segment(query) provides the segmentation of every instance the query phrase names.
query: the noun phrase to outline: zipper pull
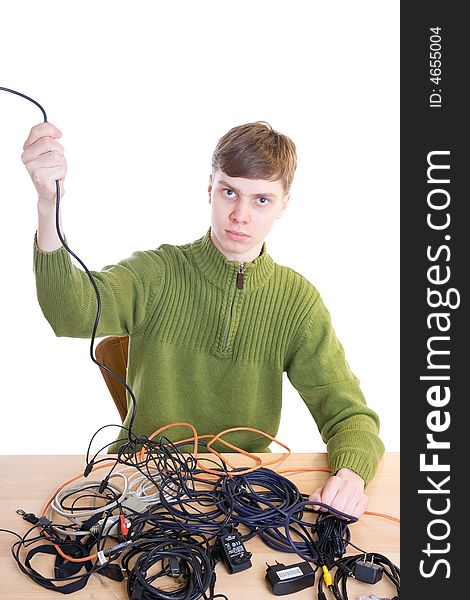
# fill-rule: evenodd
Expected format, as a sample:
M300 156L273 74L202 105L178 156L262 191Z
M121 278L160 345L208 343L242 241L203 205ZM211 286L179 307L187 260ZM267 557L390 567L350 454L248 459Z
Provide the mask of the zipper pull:
M244 279L244 273L243 271L244 263L240 263L239 270L237 274L237 276L236 285L237 289L243 289Z

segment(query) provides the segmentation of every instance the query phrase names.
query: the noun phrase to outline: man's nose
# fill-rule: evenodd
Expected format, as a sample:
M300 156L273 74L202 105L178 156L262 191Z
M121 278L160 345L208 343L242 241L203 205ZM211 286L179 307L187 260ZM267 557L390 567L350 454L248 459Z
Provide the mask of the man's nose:
M250 207L248 202L238 201L235 206L230 216L232 222L237 223L245 224L249 223L250 219Z

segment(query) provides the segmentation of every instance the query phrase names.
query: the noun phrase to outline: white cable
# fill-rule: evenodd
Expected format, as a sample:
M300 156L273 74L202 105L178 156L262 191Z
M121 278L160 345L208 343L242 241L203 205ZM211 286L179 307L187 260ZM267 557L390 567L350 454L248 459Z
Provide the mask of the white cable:
M158 484L161 480L161 474L157 471L151 475L152 480L145 474L140 473L138 470L128 477L128 495L136 497L146 502L151 502L156 499L158 499L160 495L160 491L158 487ZM157 485L154 485L156 481Z
M128 488L128 479L123 473L116 471L109 477L109 481L106 489L111 490L118 498L107 504L100 506L95 509L82 510L78 509L63 509L62 502L66 497L70 497L83 491L90 495L95 496L97 500L103 500L103 494L100 494L99 489L102 483L101 481L83 481L77 484L74 484L59 491L51 503L51 510L61 516L66 518L71 522L77 525L81 526L83 521L94 515L113 510L126 497ZM111 480L115 478L120 478L123 483L122 488L112 484Z
M128 489L128 496L136 497L146 503L152 503L156 501L160 501L162 493L166 501L170 502L176 500L176 496L174 492L177 492L178 488L176 482L169 482L166 480L162 480L161 472L155 469L155 474L143 474L138 471L136 471L128 477L129 486ZM163 487L159 487L158 483L163 483ZM163 492L164 487L170 491ZM153 493L151 490L155 490Z

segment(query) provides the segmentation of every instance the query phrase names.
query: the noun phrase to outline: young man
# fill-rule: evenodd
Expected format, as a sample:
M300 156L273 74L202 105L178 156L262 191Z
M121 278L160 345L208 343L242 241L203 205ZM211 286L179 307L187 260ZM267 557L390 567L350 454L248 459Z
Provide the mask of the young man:
M138 401L133 432L148 435L163 425L184 421L194 425L199 434L215 434L232 427L251 427L275 436L281 415L282 377L284 371L304 399L326 443L332 475L324 486L312 492L311 500L323 502L349 514L360 516L368 506L364 486L372 479L384 448L378 436L378 416L367 406L359 386L344 357L343 348L335 336L328 313L316 289L307 280L289 268L277 265L266 252L265 238L286 207L296 166L296 154L294 142L262 121L234 127L220 139L213 154L208 191L211 208L211 227L204 237L183 246L162 245L156 250L136 252L128 259L94 274L103 304L97 335L130 335L128 382ZM66 166L59 130L50 123L35 125L25 143L22 158L37 190L39 220L34 253L38 298L43 312L58 336L90 337L97 307L95 294L85 273L73 266L55 231L55 180L60 180L62 195ZM228 438L231 443L255 452L266 451L269 441L266 437L244 431ZM123 424L129 424L130 410Z

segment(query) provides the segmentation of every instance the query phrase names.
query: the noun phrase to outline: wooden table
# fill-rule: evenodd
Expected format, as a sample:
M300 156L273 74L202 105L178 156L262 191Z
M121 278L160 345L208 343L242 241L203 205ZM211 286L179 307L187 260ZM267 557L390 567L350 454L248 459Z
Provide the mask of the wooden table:
M63 482L83 471L85 463L82 456L0 456L1 489L0 504L0 527L23 534L30 525L15 513L18 508L38 515L46 501ZM275 552L256 537L246 543L247 549L253 553L252 568L237 574L228 574L223 565L218 564L216 591L226 594L230 600L262 600L274 597L267 587L265 581L266 563L273 564L277 561L287 565L302 561L296 554ZM391 520L366 514L356 523L350 526L351 541L364 550L383 554L395 564L399 566L399 525ZM10 600L21 600L27 599L49 600L59 597L57 593L41 587L20 572L10 553L10 548L15 539L13 535L0 532L0 565L1 597ZM366 491L370 499L368 511L399 517L399 453L386 453L373 480ZM72 599L106 600L127 599L127 594L124 584L93 574L85 588L70 595ZM374 594L379 597L393 597L396 591L385 575L380 582L372 586L352 580L348 581L349 600L359 600L360 596ZM294 468L327 468L326 454L299 453L286 458L281 465L272 467L278 471ZM309 493L327 479L328 473L318 471L286 474L302 492ZM289 596L296 600L316 599L317 594L311 587ZM236 464L246 466L247 462L240 455L226 454ZM274 455L259 455L271 459ZM356 554L357 550L351 549L351 554ZM327 597L332 598L331 592L327 592Z

